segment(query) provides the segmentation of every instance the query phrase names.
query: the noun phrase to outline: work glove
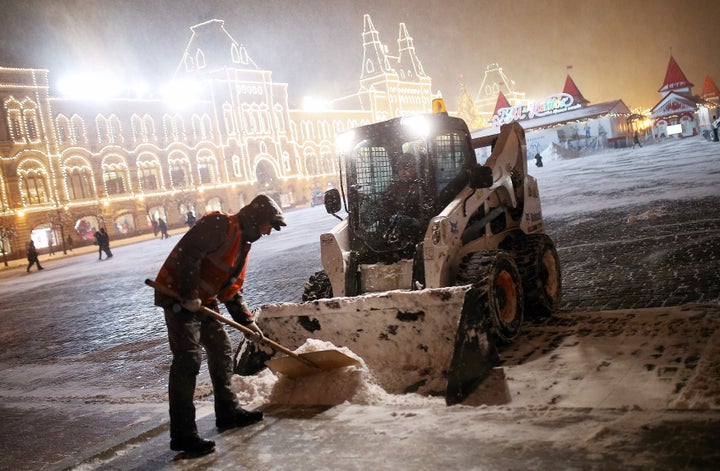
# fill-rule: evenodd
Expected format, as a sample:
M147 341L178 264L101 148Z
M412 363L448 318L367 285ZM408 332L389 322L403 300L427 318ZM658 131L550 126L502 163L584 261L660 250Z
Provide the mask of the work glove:
M264 335L260 329L254 321L249 322L251 323L244 325L253 331L252 335L249 333L245 334L248 339L254 343L258 344L264 339Z
M202 302L200 298L192 298L194 299L185 300L181 303L182 307L186 310L192 312L197 312L201 310L202 306Z

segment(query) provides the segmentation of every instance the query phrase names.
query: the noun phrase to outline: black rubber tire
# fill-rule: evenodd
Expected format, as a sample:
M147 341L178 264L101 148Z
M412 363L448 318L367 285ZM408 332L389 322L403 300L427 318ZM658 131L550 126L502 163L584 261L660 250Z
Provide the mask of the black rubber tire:
M319 271L310 277L304 288L304 292L302 296L302 302L313 301L319 299L332 298L333 296L331 283L326 272L324 271Z
M545 317L550 315L559 308L562 294L562 283L560 263L558 255L552 239L545 234L532 234L521 238L515 241L512 249L515 257L515 261L522 279L525 301L525 311L528 316L537 317Z
M457 279L457 285L473 284L478 293L478 309L486 312L490 323L489 330L493 338L504 344L510 344L518 335L523 321L524 307L522 281L514 260L511 254L498 250L486 251L469 254L463 259Z

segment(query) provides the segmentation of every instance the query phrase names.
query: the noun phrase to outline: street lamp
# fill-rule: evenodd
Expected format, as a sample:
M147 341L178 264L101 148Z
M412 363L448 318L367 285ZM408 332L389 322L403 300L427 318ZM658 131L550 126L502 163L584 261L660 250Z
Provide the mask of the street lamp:
M57 216L55 218L52 214L49 218L53 227L53 231L56 235L57 226L59 226L60 233L60 237L62 244L63 254L67 254L67 249L66 240L64 234L64 227L65 223L70 215L67 207L62 207L56 201L56 212Z

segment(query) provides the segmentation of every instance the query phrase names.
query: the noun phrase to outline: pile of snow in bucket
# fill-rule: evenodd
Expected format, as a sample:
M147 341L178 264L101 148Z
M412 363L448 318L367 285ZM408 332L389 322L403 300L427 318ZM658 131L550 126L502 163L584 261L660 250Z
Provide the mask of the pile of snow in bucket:
M324 405L331 406L345 403L365 405L394 404L417 405L435 403L444 404L444 398L430 398L415 394L391 395L379 386L362 359L346 347L337 347L329 342L309 338L302 346L294 351L299 354L325 350L337 350L360 361L360 365L334 369L299 378L288 378L281 375L276 375L267 368L253 376L234 376L232 386L241 404L257 407L271 405Z

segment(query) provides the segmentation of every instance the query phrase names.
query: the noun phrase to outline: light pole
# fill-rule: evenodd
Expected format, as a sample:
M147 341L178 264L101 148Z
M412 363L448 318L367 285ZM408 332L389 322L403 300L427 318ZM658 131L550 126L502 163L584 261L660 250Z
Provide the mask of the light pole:
M66 240L64 234L64 225L67 219L68 213L68 208L60 206L56 201L56 211L57 217L51 216L50 215L50 219L53 226L53 231L57 236L57 226L59 226L60 233L60 237L62 244L63 254L67 254L67 247Z
M14 224L8 225L3 218L0 222L0 251L2 254L3 260L5 267L8 267L6 247L10 240L15 238L17 235L16 229Z

